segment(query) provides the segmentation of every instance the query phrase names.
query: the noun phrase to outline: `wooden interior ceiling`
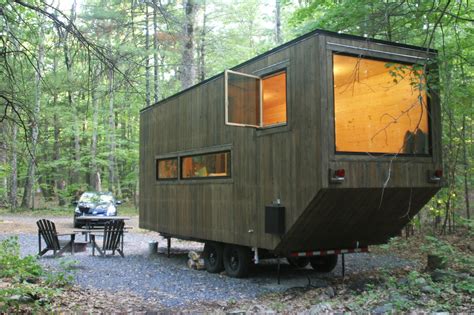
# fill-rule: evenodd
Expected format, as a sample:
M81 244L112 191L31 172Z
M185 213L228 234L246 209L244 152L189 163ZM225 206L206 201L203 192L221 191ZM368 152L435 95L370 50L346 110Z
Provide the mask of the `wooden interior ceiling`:
M263 126L266 126L275 124L286 123L287 119L286 106L286 72L282 72L262 80L263 94L263 102L262 106L263 116L262 118Z
M365 152L399 154L404 153L428 154L428 115L427 97L425 91L419 88L421 76L414 73L413 67L400 64L343 55L333 54L333 61L336 152Z

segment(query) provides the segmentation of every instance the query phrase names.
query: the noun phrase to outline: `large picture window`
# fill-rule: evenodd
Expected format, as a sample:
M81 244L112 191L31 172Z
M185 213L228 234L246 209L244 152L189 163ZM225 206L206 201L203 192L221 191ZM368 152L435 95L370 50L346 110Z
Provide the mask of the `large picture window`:
M286 70L260 77L228 70L225 72L226 88L226 124L232 125L256 127L266 127L286 124L287 120L286 87Z
M224 151L226 152L209 153L198 155L189 156L181 157L181 178L186 179L205 178L214 177L230 177L230 151Z
M333 53L334 99L335 125L335 146L337 152L374 153L403 154L429 154L429 116L425 81L423 71L419 66L376 60Z
M167 159L160 159L156 160L157 168L156 166L157 172L156 176L158 180L162 180L177 179L178 177L178 159L176 158L171 158Z

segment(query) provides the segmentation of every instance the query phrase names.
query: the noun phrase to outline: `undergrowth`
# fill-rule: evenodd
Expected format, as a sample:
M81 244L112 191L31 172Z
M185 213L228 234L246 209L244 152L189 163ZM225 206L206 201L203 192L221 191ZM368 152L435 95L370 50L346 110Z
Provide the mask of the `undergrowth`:
M60 294L63 288L71 284L73 278L69 265L75 262L63 261L60 263L64 271L58 272L50 272L45 270L40 264L35 256L29 255L22 258L20 254L20 246L17 237L10 237L0 242L0 312L11 312L48 310L52 299Z

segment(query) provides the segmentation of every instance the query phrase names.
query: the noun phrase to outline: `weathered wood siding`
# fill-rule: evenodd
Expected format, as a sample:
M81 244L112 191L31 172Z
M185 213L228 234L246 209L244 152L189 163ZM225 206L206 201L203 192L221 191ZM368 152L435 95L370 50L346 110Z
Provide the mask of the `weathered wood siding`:
M259 129L225 125L224 79L223 75L164 101L142 112L140 122L140 227L179 237L210 240L276 250L282 253L295 249L327 248L338 245L351 245L353 241L380 242L401 228L441 186L427 183L427 171L441 168L439 100L431 99L431 126L433 153L432 157L378 157L338 155L334 153L334 137L332 77L332 49L388 57L403 61L413 61L412 56L427 57L424 52L398 47L371 43L364 40L352 40L315 34L234 69L249 74L261 75L285 68L287 72L287 125L274 128ZM155 160L159 158L231 149L232 178L218 179L174 180L157 182ZM265 206L278 198L286 208L286 234L282 237L266 234L264 223ZM328 173L329 169L345 168L346 180L341 184L329 184ZM414 196L409 214L390 226L390 222L406 212L407 199ZM382 203L380 197L384 186L388 189ZM378 50L378 54L364 49Z

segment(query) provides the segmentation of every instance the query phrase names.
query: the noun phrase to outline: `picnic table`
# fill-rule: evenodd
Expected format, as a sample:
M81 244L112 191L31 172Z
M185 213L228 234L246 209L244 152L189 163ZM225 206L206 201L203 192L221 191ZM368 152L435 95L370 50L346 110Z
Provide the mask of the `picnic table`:
M123 221L130 220L130 217L120 216L80 216L76 217L76 220L81 222L85 224L86 229L91 229L92 226L96 224L102 224L108 221L114 220Z
M94 227L98 224L103 224L106 222L113 220L119 221L123 221L130 220L130 217L118 216L80 216L75 219L84 223L85 228L74 230L75 233L80 233L85 236L85 241L90 241L90 234L93 233L100 232L100 229ZM121 248L123 252L124 238L123 233L121 236ZM124 233L133 228L127 225L124 229Z

